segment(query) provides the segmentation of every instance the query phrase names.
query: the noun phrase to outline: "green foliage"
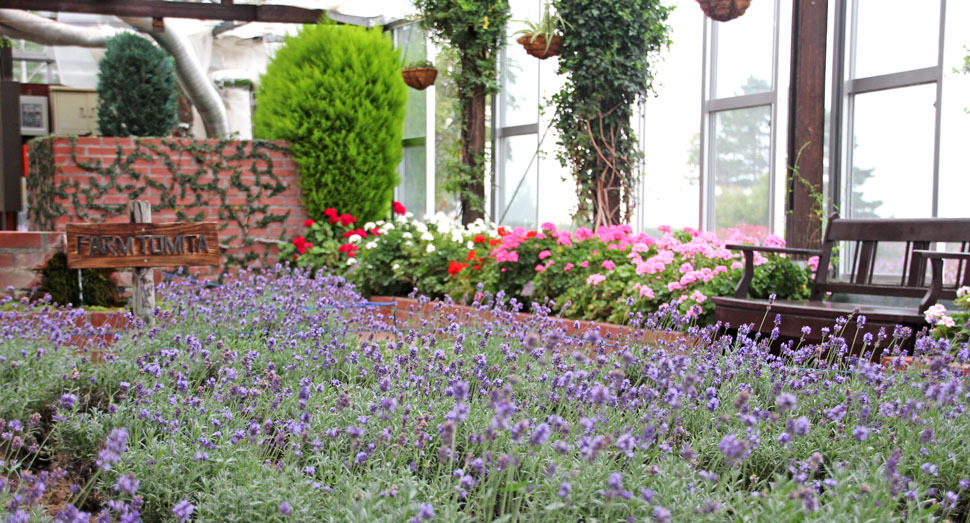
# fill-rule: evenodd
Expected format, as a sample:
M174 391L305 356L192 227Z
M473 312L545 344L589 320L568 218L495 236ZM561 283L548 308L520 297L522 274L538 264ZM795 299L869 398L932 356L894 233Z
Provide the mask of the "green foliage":
M505 41L505 30L510 14L509 0L414 0L414 5L422 17L420 25L439 40L447 43L457 54L457 66L450 72L457 90L456 108L461 117L460 160L451 162L446 169L446 190L459 195L463 205L464 222L469 223L484 212L484 186L485 164L484 144L485 122L485 96L499 91L497 64L498 53Z
M333 207L354 215L363 221L372 221L389 215L393 190L398 183L397 169L402 157L402 136L407 94L398 57L389 38L378 29L328 25L305 26L298 36L288 37L263 76L257 95L258 105L253 117L254 135L265 138L286 140L300 169L302 196L309 215L318 219L326 208Z
M98 123L100 133L105 136L167 136L177 124L177 104L176 81L173 58L144 38L133 33L122 33L108 41L105 54L99 64L97 91L99 96Z
M558 109L553 120L560 134L560 162L571 169L577 180L579 201L579 216L595 223L620 223L621 205L629 215L631 209L630 197L636 181L635 167L639 157L636 139L631 123L634 103L651 92L654 72L649 61L657 52L669 44L669 27L665 23L671 8L663 6L659 0L636 0L615 4L604 3L599 0L555 0L554 5L564 23L563 34L564 42L558 72L568 78L562 90L553 97Z
M55 253L39 271L42 277L42 282L36 293L41 297L49 293L52 302L63 305L72 304L78 306L90 305L108 307L116 307L123 304L123 300L111 276L114 271L110 269L81 269L81 281L83 289L79 289L77 270L68 268L66 255L62 253ZM80 295L83 290L83 304Z
M543 15L539 22L525 21L521 21L525 26L525 28L515 32L514 35L526 36L530 37L530 43L540 36L544 36L548 43L552 37L560 33L565 23L558 14L552 14L548 6L546 4Z

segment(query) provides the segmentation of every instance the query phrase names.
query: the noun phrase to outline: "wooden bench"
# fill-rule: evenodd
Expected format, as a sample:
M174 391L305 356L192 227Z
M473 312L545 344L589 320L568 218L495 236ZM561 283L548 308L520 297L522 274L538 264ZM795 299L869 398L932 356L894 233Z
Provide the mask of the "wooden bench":
M890 338L898 324L913 330L905 347L911 347L916 333L927 325L923 313L939 300L953 300L959 286L970 285L970 219L843 219L832 215L820 250L763 247L747 245L727 245L729 249L742 251L745 259L744 273L732 297L714 298L716 320L736 326L750 323L763 332L773 331L776 314L781 316L780 335L795 340L803 336L802 328L807 325L812 332L804 338L810 342L820 342L823 328L833 329L839 316L850 318L843 335L848 342L861 341L865 333L876 335L882 328ZM820 257L810 299L803 301L776 300L769 306L768 299L751 299L747 297L754 272L754 252ZM898 243L902 248L893 258L902 274L878 274L877 255L880 246L890 242ZM870 304L825 300L830 294L870 296ZM955 285L944 284L944 259L956 261ZM837 254L848 255L839 265L846 273L835 275L829 266ZM934 243L942 251L944 243L959 244L959 252L928 251ZM920 299L919 305L898 306L899 298ZM927 260L932 265L932 276L927 284ZM860 328L857 319L865 316L864 326ZM840 246L849 246L848 252L839 253Z

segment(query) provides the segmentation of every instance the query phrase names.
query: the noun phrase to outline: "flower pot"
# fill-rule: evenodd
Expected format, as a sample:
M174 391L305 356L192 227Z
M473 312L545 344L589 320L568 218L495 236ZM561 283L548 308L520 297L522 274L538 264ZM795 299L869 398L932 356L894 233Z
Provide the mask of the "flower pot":
M541 59L545 59L554 56L558 56L561 52L563 38L557 35L553 36L551 40L547 42L545 35L524 35L517 39L517 42L523 46L528 54Z
M407 85L417 90L423 90L434 84L437 74L437 69L433 67L423 67L419 68L406 68L402 70L402 75L404 80Z
M725 22L741 16L746 10L750 6L751 0L697 0L701 8L707 16L716 21Z

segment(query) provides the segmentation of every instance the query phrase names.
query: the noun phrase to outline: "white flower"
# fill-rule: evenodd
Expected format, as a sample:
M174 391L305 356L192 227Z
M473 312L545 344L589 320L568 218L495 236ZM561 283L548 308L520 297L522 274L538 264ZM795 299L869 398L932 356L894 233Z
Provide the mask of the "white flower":
M349 258L347 261L347 265L350 266L355 265L357 262L358 261L354 258Z
M456 230L452 234L451 240L456 243L461 243L464 239L463 234L462 236L461 232Z
M426 231L420 235L420 239L424 241L429 241L429 242L434 240L434 236L429 232Z
M415 221L413 225L416 231L423 233L423 232L427 232L427 227L424 223Z
M364 230L368 231L376 227L376 224L373 222L368 222L364 224Z
M366 243L365 245L365 249L369 250L372 249L377 246L377 242L373 241Z
M946 312L946 308L941 304L935 304L927 309L924 313L924 317L927 322L932 324L941 319L947 317Z
M959 288L956 292L956 297L961 298L969 294L970 294L970 286L964 286Z
M414 216L412 212L408 211L403 215L407 218L413 218Z
M392 266L392 270L396 271L396 270L400 268L400 264L396 263L395 262Z
M429 253L429 254L434 252L436 248L435 247L433 244L428 244L426 247L426 252Z
M376 223L377 226L380 226L386 224L384 223L388 223L384 220L378 220Z
M473 241L469 241L466 243L466 247L469 249L474 249L474 243Z
M362 239L361 235L353 234L348 237L348 242L351 243L358 243Z
M405 246L412 246L413 244L413 242L409 240L407 240L402 244Z
M403 224L408 222L407 218L403 215L397 215L395 216L395 220L399 223Z
M386 225L382 224L381 224L383 228L382 228L381 232L383 235L384 231L387 231L394 230L395 228L394 224L392 223L387 223Z
M403 234L402 232L402 237L406 239L410 239L414 237L413 236L410 232L404 232Z
M954 327L955 325L955 321L952 317L948 316L942 316L939 320L938 324L948 328L950 327Z

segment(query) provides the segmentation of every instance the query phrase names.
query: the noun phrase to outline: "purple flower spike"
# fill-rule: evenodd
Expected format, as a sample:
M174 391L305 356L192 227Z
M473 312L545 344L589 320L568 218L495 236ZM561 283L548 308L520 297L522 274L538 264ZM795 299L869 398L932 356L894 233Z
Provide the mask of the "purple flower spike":
M651 513L651 514L656 521L662 523L666 523L671 521L671 512L667 509L661 506L656 506Z
M183 499L176 504L173 508L173 514L178 518L180 522L185 522L189 520L191 516L195 509L193 505L186 500Z
M418 516L423 520L430 520L435 516L435 512L431 504L427 503L422 503L419 505Z
M292 510L290 505L288 502L284 502L280 504L278 508L280 513L284 516L288 516L291 514Z

